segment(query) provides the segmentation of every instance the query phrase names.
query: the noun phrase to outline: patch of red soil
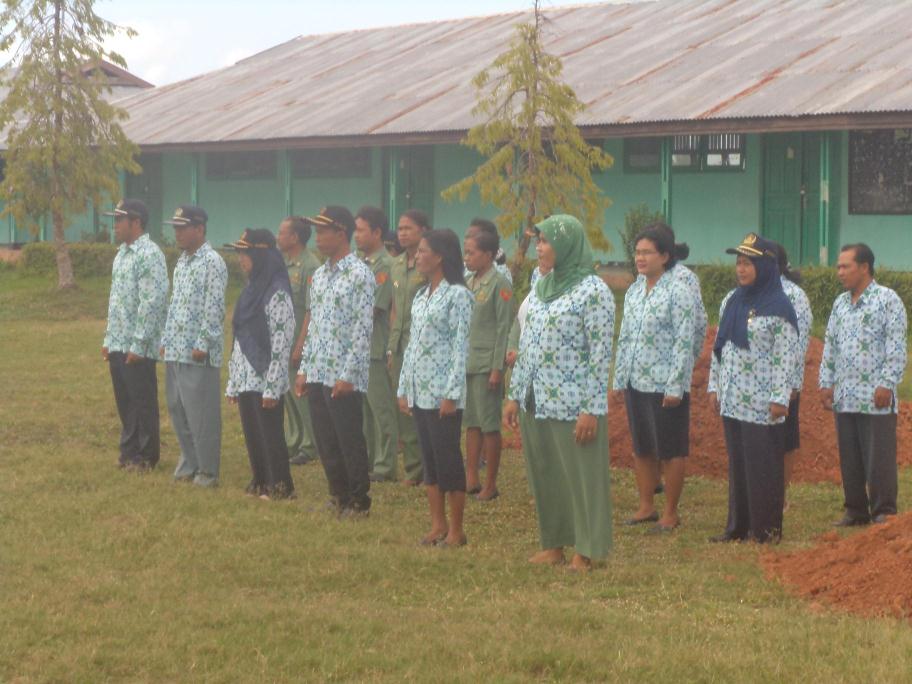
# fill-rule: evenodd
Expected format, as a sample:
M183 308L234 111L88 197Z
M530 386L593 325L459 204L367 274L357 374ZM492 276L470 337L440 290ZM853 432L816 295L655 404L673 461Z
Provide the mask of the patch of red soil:
M812 337L806 360L805 380L800 409L801 448L797 457L792 481L839 483L841 480L833 414L823 409L818 396L818 373L822 352L822 341ZM690 451L687 468L689 474L722 479L727 478L727 458L720 416L713 408L706 391L715 329L710 328L700 357L694 369L691 392ZM612 465L626 467L633 466L632 445L623 398L612 393L609 398L609 441ZM898 450L899 465L912 465L912 411L907 402L902 402L897 428ZM508 431L504 435L504 448L521 449L521 437Z
M768 551L760 558L768 578L779 578L793 594L867 617L890 616L903 619L912 619L912 512L891 518L886 524L876 525L842 539L834 530L822 536L819 545L811 549L785 554Z

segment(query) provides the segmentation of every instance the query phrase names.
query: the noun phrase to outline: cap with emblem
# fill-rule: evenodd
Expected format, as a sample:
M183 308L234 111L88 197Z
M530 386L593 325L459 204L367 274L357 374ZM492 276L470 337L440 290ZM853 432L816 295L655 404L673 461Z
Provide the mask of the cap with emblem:
M169 224L179 228L194 225L206 225L208 221L208 216L205 210L199 207L192 205L181 205L175 210L174 215L170 220L163 221L164 224Z
M225 247L234 249L240 251L246 251L252 249L266 249L275 247L276 243L275 239L271 232L267 229L254 229L248 228L236 242L225 244Z
M123 199L117 203L113 211L102 213L106 216L113 216L116 220L120 218L138 218L145 228L148 218L148 211L145 203L137 199Z
M354 217L349 210L341 206L325 206L316 217L304 217L304 221L312 225L317 229L322 228L329 227L345 231L349 237L354 233L355 227Z
M766 257L777 258L776 254L775 243L759 236L755 233L751 232L745 236L737 247L725 249L727 254L738 254L753 258L762 257Z

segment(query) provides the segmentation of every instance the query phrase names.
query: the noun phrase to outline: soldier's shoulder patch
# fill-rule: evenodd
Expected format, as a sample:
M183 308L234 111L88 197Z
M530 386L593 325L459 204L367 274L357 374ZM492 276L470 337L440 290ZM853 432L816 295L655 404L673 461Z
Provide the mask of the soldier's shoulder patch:
M511 291L502 289L501 291L500 289L500 297L505 301L509 301L512 297L512 293Z
M311 276L308 276L307 281L308 285L311 285L313 282L313 275L309 275Z
M376 274L376 281L378 285L383 285L389 279L389 274L382 271Z

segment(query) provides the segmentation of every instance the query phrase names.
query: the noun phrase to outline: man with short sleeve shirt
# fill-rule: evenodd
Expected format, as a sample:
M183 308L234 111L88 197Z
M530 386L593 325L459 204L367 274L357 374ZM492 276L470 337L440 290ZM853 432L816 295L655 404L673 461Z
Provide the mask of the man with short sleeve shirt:
M397 477L398 419L396 399L386 361L392 303L392 283L390 272L393 260L383 245L389 223L383 211L376 207L365 206L360 209L355 219L355 242L364 260L374 274L375 284L373 328L371 343L369 380L364 409L364 429L371 466L370 480L374 482L396 481Z
M843 247L837 261L837 276L846 291L835 300L827 327L819 377L823 406L835 413L841 472L845 498L843 518L834 524L841 527L883 522L897 511L896 423L898 406L896 389L902 379L907 357L907 317L905 307L896 292L880 285L874 279L874 254L866 244L858 243Z
M172 219L164 222L174 227L175 241L182 251L173 273L173 288L162 343L161 355L166 364L166 393L169 413L182 452L173 476L176 481L193 481L196 486L213 487L218 484L220 467L221 419L220 369L223 358L223 324L225 313L225 293L228 277L225 262L206 239L208 216L202 208L190 205L184 205L177 208Z
M320 261L306 246L311 234L311 226L298 216L289 216L281 222L276 239L277 246L282 253L288 271L295 317L295 345L292 351L290 364L291 388L286 394L284 405L286 414L285 436L291 463L295 465L304 465L318 458L311 422L307 396L297 397L294 391L294 381L301 359L300 334L307 315L310 283L314 273L320 265Z
M164 254L146 233L148 214L145 204L139 200L125 199L118 203L114 210L104 214L114 217L114 235L120 246L113 262L107 322L101 355L108 364L121 425L119 467L144 471L155 467L160 457L160 424L157 391L156 361L166 314L168 283L167 267Z

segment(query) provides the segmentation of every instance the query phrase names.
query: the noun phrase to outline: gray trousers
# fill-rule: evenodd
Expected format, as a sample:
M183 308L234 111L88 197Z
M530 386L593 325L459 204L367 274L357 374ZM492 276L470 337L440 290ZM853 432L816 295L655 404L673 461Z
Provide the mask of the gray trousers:
M221 400L219 368L175 362L166 362L166 395L169 414L181 448L181 453L174 475L175 479L193 478L194 483L203 486L215 486L218 482L220 463L221 435Z
M877 515L891 515L897 513L897 465L896 414L836 413L837 438L840 458L840 466L844 490L846 515L854 519L866 521Z

